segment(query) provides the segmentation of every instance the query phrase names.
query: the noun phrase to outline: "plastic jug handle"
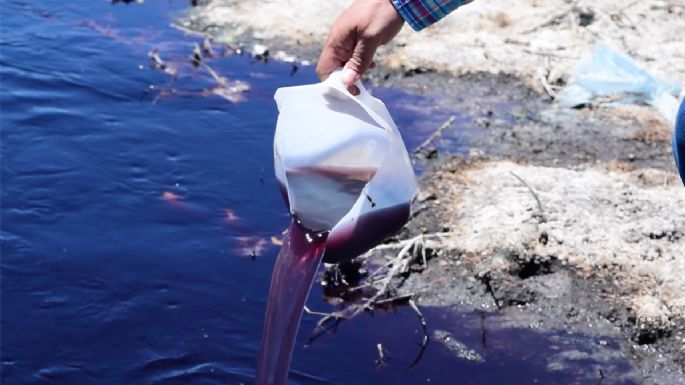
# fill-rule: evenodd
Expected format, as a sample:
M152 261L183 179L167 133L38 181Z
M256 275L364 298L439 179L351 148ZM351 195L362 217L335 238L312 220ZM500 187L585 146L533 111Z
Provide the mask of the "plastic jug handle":
M329 76L323 83L350 96L354 97L347 89L341 79L342 68L338 68L332 72ZM362 95L370 95L359 78L354 84L359 89L360 93L357 97L363 97Z
M389 131L393 131L394 129L386 119L373 108L373 105L377 103L376 99L369 93L360 80L358 80L354 83L360 91L359 95L356 96L351 94L341 79L342 68L338 68L334 72L330 74L328 78L322 82L323 84L341 92L357 102L380 126Z

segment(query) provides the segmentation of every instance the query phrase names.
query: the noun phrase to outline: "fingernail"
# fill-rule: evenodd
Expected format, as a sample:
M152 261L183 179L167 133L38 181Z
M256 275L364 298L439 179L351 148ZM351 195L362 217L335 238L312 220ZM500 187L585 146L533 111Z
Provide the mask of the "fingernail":
M341 76L341 81L346 84L349 85L353 84L358 78L358 74L353 70L348 68L344 68L342 71Z

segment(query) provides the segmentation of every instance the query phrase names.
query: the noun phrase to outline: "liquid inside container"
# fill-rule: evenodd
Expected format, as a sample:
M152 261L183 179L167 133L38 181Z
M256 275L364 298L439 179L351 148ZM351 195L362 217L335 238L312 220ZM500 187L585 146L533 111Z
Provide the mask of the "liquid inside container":
M361 93L357 96L350 95L340 80L340 74L336 71L325 81L318 84L278 89L275 96L279 109L279 114L274 141L275 173L290 213L297 218L304 227L315 232L330 232L324 258L325 262L337 262L352 258L367 250L401 228L409 217L410 204L416 193L417 187L413 169L399 132L383 103L369 94L361 83L357 83Z
M307 228L315 230L330 230L334 224L348 212L363 192L364 187L375 174L377 169L373 168L331 167L303 167L287 171L286 176L292 196L299 204L299 212L295 214L299 217L308 216L303 223Z
M376 209L372 208L365 213L348 221L340 222L328 236L323 261L327 263L336 263L351 259L369 250L391 235L399 231L409 219L410 211L410 203ZM351 170L339 170L308 168L296 170L293 174L296 185L303 184L311 184L311 189L316 192L311 199L316 199L319 193L325 197L334 196L341 202L346 202L339 205L332 205L329 210L337 210L333 215L341 217L345 215L358 199L360 193L366 199L366 203L372 206L376 204L371 197L365 195L364 188L370 179L369 175L375 170L355 170L351 173L344 173ZM288 192L281 184L281 191L287 206L289 201ZM327 206L328 199L322 199L321 204L322 209ZM288 173L290 183L293 181Z
M303 226L313 231L330 231L348 213L360 196L366 184L374 177L389 153L391 142L387 132L358 102L336 88L328 87L323 89L307 86L279 89L275 100L290 99L289 94L297 94L299 99L315 98L327 108L319 113L306 103L295 103L279 102L279 117L275 141L275 169L281 188L287 191L286 198L289 210L300 219Z

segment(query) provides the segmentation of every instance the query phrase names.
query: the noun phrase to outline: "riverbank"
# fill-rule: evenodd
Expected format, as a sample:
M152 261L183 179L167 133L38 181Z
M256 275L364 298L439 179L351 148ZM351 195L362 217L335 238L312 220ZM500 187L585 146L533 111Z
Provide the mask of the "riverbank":
M434 70L459 75L474 73L511 74L523 80L529 87L543 92L543 80L554 89L567 83L579 58L591 52L597 42L603 41L618 50L629 54L657 75L685 84L685 51L679 35L685 25L685 5L673 0L632 1L584 0L541 0L518 2L514 8L507 0L486 1L475 1L460 8L443 20L418 34L406 26L396 39L377 53L376 61L383 68L399 71ZM263 1L259 6L235 0L209 0L179 23L184 27L209 33L219 41L227 43L259 42L296 52L308 60L316 59L319 50L334 19L351 1L322 2L314 0L294 1Z
M415 216L398 237L366 256L365 262L370 268L396 253L391 244L419 237L428 250L426 266L418 256L408 274L393 281L399 295L412 294L419 306L459 307L507 313L513 325L541 330L574 330L593 335L620 337L624 356L633 362L629 379L644 384L684 384L685 346L685 190L676 175L670 151L670 125L649 106L563 108L553 102L555 93L570 80L574 63L601 39L630 54L651 71L684 84L685 62L683 44L676 41L685 11L681 5L669 1L621 2L597 1L590 2L536 1L512 7L500 0L470 4L421 35L405 29L396 41L377 55L379 67L366 78L373 85L396 87L434 101L434 112L459 117L442 134L460 137L460 145L469 150L460 155L448 155L449 146L436 139L414 157L425 170ZM271 57L313 63L330 23L347 2L266 2L253 9L245 2L215 0L193 10L186 19L178 22L184 28L209 33L216 42L251 47L256 43L268 47Z

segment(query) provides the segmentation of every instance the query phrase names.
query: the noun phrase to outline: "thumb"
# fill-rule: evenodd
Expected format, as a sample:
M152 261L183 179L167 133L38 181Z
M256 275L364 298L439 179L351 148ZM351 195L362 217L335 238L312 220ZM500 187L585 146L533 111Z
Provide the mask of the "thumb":
M366 70L370 67L376 50L379 45L368 39L360 39L357 43L352 54L352 55L345 65L342 73L341 80L345 85L350 86L364 74Z

